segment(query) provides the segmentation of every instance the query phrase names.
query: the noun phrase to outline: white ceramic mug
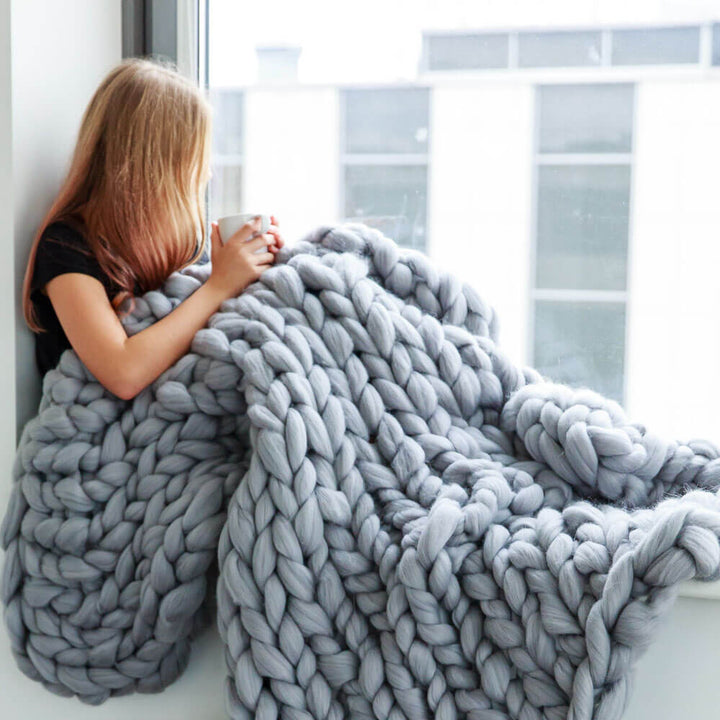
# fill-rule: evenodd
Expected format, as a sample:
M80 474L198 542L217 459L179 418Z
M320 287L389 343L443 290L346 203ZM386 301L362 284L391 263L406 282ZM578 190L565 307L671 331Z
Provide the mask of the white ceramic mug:
M224 243L244 225L260 215L261 219L261 228L248 239L252 239L256 236L267 232L271 224L271 219L269 215L263 215L256 213L244 213L221 217L218 221L221 242ZM266 252L266 248L260 248L257 252Z

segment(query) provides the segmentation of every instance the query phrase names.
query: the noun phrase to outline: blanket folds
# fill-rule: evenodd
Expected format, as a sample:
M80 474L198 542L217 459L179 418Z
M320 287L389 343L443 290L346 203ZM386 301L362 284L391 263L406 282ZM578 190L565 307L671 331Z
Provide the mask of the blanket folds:
M629 421L620 405L587 388L573 389L513 363L499 348L497 315L476 291L364 224L320 226L278 255L276 265L238 297L227 300L194 337L191 350L134 399L124 402L104 389L70 349L44 378L39 413L24 426L13 469L13 489L2 527L4 617L19 668L54 692L95 704L124 693L159 691L177 678L187 665L192 637L214 617L226 650L226 708L231 718L354 719L619 719L629 699L633 668L685 579L720 579L720 460L717 446L707 441L670 442ZM141 298L123 325L133 335L162 318L210 277L210 264L187 267Z

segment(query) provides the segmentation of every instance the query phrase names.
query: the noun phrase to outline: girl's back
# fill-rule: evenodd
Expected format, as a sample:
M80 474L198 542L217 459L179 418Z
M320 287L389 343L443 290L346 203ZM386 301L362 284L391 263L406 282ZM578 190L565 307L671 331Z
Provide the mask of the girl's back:
M38 245L33 276L31 284L31 299L35 306L40 322L48 332L35 334L35 355L37 368L41 375L56 366L63 351L72 347L47 293L46 284L53 278L64 273L82 273L98 279L103 285L111 301L123 289L107 275L93 255L80 224L67 221L58 221L50 224L42 234ZM136 283L135 292L140 291Z

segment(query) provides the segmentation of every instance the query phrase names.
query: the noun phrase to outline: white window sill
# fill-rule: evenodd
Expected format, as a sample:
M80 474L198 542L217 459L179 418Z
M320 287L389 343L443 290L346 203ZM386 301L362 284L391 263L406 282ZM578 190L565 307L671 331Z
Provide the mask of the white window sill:
M679 595L683 597L720 600L720 580L711 582L697 581L693 580L682 583L680 587Z

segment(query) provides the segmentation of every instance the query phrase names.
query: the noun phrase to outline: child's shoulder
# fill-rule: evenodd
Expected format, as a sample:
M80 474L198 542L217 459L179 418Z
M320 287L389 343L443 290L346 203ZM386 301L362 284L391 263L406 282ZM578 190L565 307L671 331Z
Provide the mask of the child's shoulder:
M39 242L39 246L56 254L61 248L70 251L78 251L84 255L87 255L91 253L90 247L83 229L80 225L74 222L66 220L57 220L47 225L41 235Z

